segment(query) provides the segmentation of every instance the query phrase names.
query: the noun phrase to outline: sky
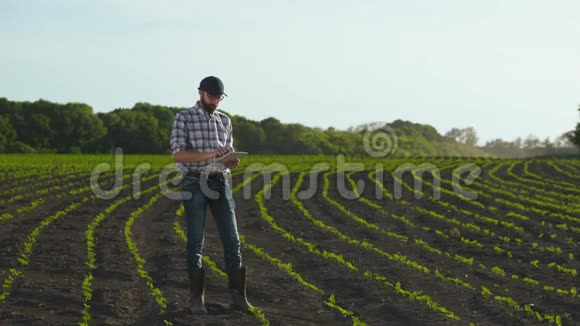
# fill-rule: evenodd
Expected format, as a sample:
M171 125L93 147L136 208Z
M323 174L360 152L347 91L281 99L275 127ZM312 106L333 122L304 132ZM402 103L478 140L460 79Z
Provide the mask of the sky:
M19 101L34 101L40 98L59 103L82 102L91 105L96 113L131 107L137 102L182 107L191 107L198 98L197 88L202 77L213 75L222 78L228 96L219 106L226 111L256 120L274 117L286 123L298 122L311 127L343 129L365 123L400 119L433 125L442 135L452 128L475 127L481 142L497 138L509 140L530 135L553 138L573 129L579 118L577 109L580 102L580 5L578 1L495 0L481 1L448 0L430 1L347 0L211 1L1 0L0 8L0 96Z

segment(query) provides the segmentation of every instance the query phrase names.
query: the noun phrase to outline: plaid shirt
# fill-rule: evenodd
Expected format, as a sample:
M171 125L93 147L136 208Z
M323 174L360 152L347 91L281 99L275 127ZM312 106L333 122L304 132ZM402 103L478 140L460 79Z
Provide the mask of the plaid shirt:
M179 151L206 152L213 152L219 147L229 147L233 149L232 123L229 117L223 113L216 110L211 114L204 110L199 101L192 108L178 112L176 115L170 138L170 145L173 155ZM183 171L206 171L227 173L230 169L217 166L211 164L217 159L213 158L208 160L195 163L177 163L177 168Z

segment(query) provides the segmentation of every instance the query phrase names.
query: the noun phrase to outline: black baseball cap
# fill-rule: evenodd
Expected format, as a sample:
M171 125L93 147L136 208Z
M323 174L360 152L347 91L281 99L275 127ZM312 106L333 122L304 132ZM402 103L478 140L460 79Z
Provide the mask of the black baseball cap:
M224 92L224 87L223 83L218 77L212 76L208 76L201 81L198 89L206 92L214 96L224 95L228 96Z

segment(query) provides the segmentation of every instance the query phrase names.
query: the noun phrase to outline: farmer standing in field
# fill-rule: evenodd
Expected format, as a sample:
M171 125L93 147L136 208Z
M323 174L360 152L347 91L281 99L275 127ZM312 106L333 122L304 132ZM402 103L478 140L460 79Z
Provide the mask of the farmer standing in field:
M226 175L239 164L239 159L222 164L211 164L218 158L233 150L232 124L229 117L216 109L225 96L223 82L218 78L210 75L201 81L198 89L199 101L191 108L177 113L170 137L170 146L178 168L185 173L181 186L184 195L183 202L187 227L187 240L186 253L191 294L191 312L195 314L208 314L204 304L204 277L205 271L202 264L206 215L207 207L211 209L223 245L225 266L228 277L228 284L235 306L247 313L252 306L248 302L246 296L246 268L242 264L239 236L237 230L234 201L230 185Z

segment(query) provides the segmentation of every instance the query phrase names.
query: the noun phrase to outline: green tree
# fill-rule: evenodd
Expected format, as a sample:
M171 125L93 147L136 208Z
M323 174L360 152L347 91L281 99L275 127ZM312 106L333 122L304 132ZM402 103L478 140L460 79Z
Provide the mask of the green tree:
M241 151L247 151L254 154L258 154L263 153L263 149L266 138L266 135L259 123L247 119L239 116L233 116L232 119L233 128L234 148Z
M50 119L47 115L40 113L32 113L31 111L27 111L24 117L18 117L21 125L25 126L21 128L18 128L19 132L19 138L23 143L27 144L36 149L45 149L49 150L53 149L53 138L55 134L55 129L51 128Z
M580 124L579 122L576 126L576 128L573 132L571 139L571 140L580 150Z
M169 148L169 139L172 127L174 122L175 114L179 111L185 110L183 108L173 107L169 107L157 105L153 105L148 103L137 103L131 110L145 113L151 116L157 120L160 138L158 141L161 144L165 144L165 147Z
M262 152L266 154L285 153L287 148L287 143L288 139L285 139L284 134L284 125L277 119L271 117L260 121L260 126L264 132L265 136L264 146Z
M164 136L161 131L157 120L152 116L144 112L134 111L123 109L119 109L107 114L100 114L99 116L102 120L108 131L107 135L103 139L102 151L111 152L117 147L121 147L125 153L168 153L169 151L167 143L163 143Z
M94 152L94 142L101 139L107 132L103 122L94 115L91 107L85 104L77 103L68 103L63 107L56 111L51 125L53 130L58 132L54 136L54 144L57 151L61 153L80 152Z
M457 142L471 146L476 146L479 139L476 130L472 127L469 127L461 129L457 128L453 128L445 134L445 137L453 140ZM427 141L431 139L426 137Z
M16 140L17 134L11 124L10 120L4 116L0 116L0 152L7 152L10 144Z
M338 154L338 147L329 140L327 134L317 131L312 130L306 132L301 135L299 140L304 148L308 154L323 154L325 155Z
M524 141L523 145L525 149L533 149L539 147L540 143L540 142L539 138L535 135L534 134L530 134Z
M0 151L9 152L59 151L57 152L107 153L112 151L117 147L122 147L126 153L169 153L169 137L176 112L184 109L137 102L131 109L123 108L110 112L94 114L90 106L80 103L59 104L43 100L32 102L14 102L0 97ZM452 141L442 136L432 126L397 120L391 123L375 122L365 124L342 131L331 128L324 130L320 128L310 128L298 123L284 124L274 118L268 118L261 121L253 121L240 116L232 116L234 139L234 147L257 154L343 154L349 156L367 156L363 140L366 132L387 127L394 129L399 139L398 150L390 155L400 156L439 155L481 155L485 153L474 147ZM474 137L464 137L466 143L475 144Z
M578 122L576 126L575 130L572 131L568 139L580 149L580 122ZM578 111L580 112L580 104L578 107Z

